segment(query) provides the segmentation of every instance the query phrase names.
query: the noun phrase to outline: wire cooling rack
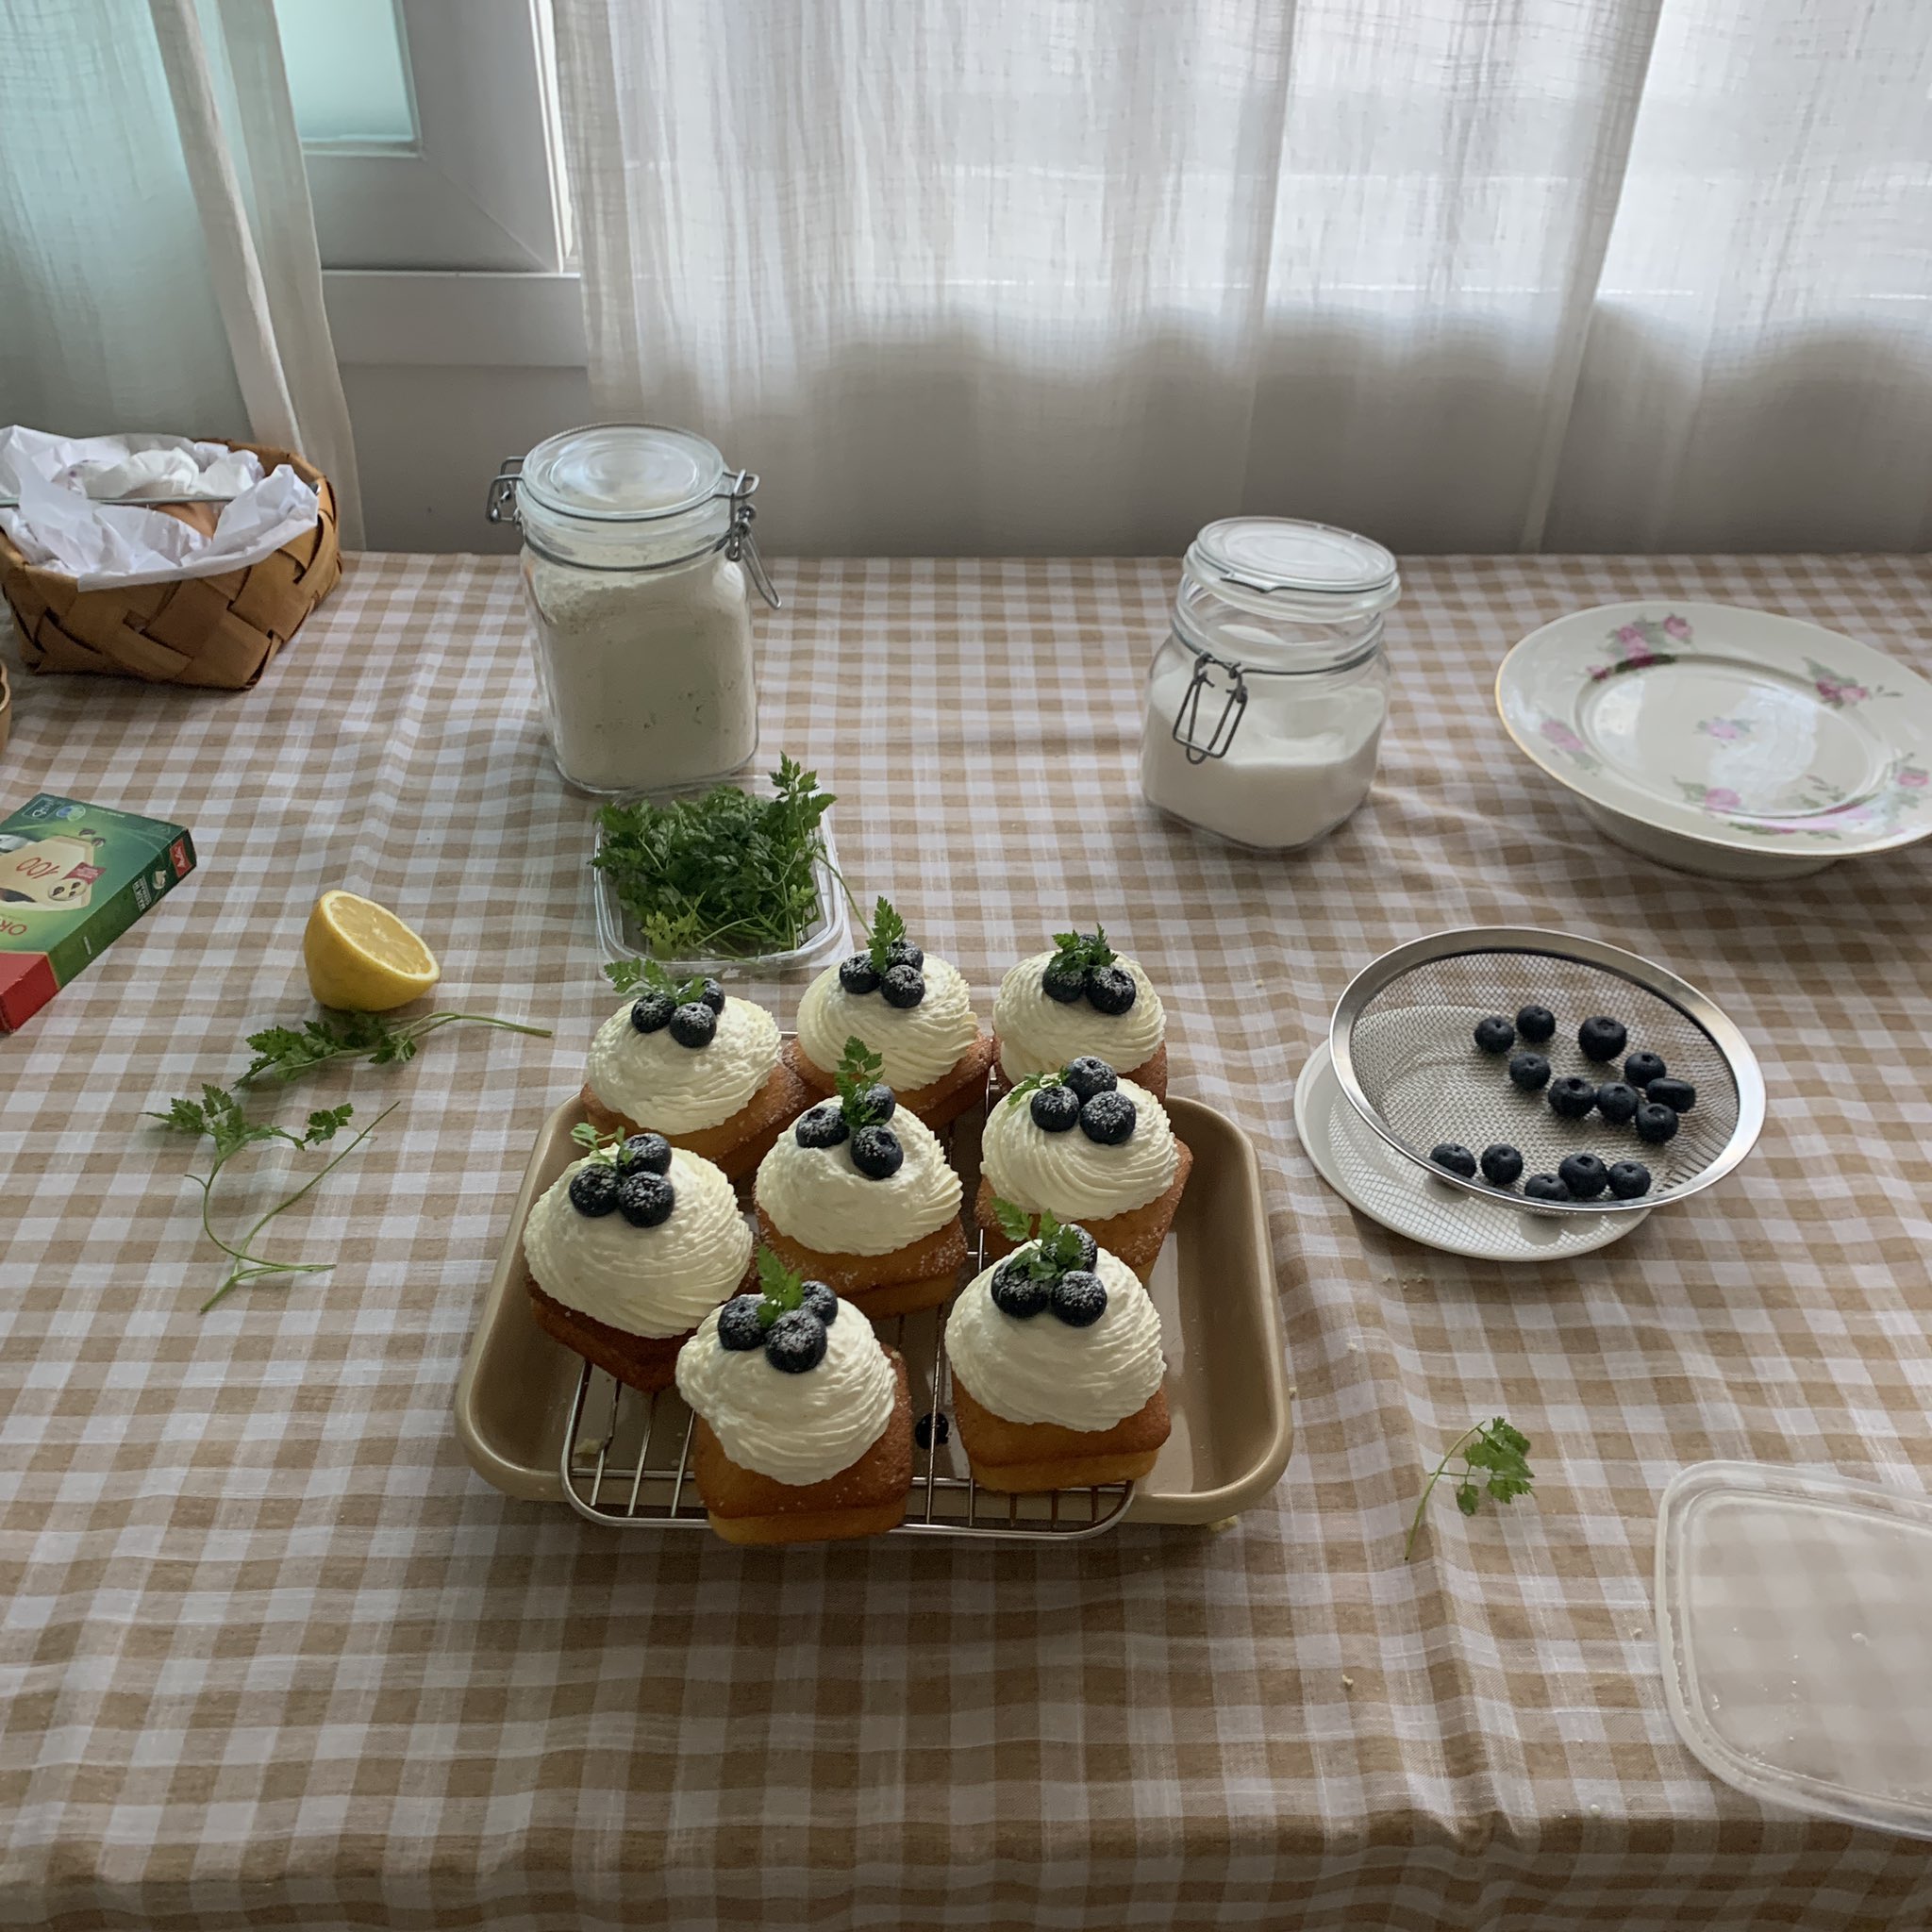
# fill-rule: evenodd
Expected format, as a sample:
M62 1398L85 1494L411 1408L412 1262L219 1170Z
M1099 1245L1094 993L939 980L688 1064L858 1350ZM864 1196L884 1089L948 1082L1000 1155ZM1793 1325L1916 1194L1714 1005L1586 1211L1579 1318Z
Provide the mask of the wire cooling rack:
M1095 1537L1117 1526L1125 1517L1136 1489L1132 1482L1019 1495L991 1491L974 1482L951 1429L949 1373L944 1352L943 1309L927 1309L888 1320L881 1337L906 1358L922 1441L915 1438L913 1480L905 1520L892 1533L1003 1540L1066 1541ZM586 1519L622 1528L707 1528L708 1524L693 1475L694 1416L674 1388L646 1395L586 1362L570 1410L559 1467L565 1498Z

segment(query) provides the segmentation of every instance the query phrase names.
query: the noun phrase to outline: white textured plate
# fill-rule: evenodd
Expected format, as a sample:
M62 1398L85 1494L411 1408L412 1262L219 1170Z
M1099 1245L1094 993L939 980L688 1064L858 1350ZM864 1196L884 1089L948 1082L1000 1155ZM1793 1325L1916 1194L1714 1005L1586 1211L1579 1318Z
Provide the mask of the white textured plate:
M1294 1119L1299 1138L1321 1176L1348 1202L1378 1223L1423 1244L1474 1258L1508 1262L1554 1260L1591 1252L1621 1239L1647 1218L1647 1212L1583 1219L1539 1215L1504 1207L1432 1180L1385 1144L1352 1108L1335 1074L1327 1041L1315 1048L1294 1086Z
M1646 600L1574 612L1525 637L1506 658L1496 678L1496 703L1507 730L1533 761L1584 800L1607 831L1665 861L1727 876L1791 876L1842 858L1903 845L1932 833L1932 683L1866 644L1799 620L1725 606Z

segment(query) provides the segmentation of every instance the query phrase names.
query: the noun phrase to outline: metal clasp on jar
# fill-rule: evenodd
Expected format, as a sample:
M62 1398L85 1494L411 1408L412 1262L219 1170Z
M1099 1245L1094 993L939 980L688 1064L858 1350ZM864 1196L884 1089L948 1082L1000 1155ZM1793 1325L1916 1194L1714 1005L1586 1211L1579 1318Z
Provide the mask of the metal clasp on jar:
M1224 757L1232 743L1248 703L1249 696L1243 666L1195 647L1182 644L1195 653L1193 675L1176 712L1171 735L1191 764ZM1222 709L1204 743L1197 736L1203 694L1209 690L1224 697ZM1210 675L1218 669L1233 680L1229 686L1215 685Z
M753 532L756 509L749 500L761 480L756 473L741 470L728 487L716 493L726 496L731 506L731 520L721 544L728 560L742 562L756 589L771 609L781 608L781 600L763 565Z

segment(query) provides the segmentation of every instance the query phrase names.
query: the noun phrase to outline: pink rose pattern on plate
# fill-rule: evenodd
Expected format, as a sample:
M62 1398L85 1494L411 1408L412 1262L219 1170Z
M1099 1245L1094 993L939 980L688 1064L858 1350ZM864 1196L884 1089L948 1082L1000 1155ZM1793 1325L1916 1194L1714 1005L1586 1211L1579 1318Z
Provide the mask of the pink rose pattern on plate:
M1817 696L1832 709L1844 709L1875 698L1895 698L1899 693L1881 686L1866 686L1840 675L1817 660L1807 658L1806 662Z
M1714 717L1702 720L1694 726L1697 732L1714 739L1726 741L1740 740L1753 734L1754 727L1750 721L1737 718Z
M1612 662L1587 667L1587 675L1595 683L1619 674L1674 662L1674 655L1667 645L1688 641L1692 634L1688 621L1672 613L1660 621L1644 618L1631 621L1614 629L1609 635L1615 653Z
M1808 784L1816 809L1802 815L1741 815L1741 802L1735 791L1679 780L1679 789L1688 802L1724 819L1736 829L1764 837L1803 835L1835 841L1849 834L1891 831L1906 813L1917 813L1932 782L1932 772L1903 758L1894 764L1877 789L1868 797L1851 800L1825 781L1814 778Z

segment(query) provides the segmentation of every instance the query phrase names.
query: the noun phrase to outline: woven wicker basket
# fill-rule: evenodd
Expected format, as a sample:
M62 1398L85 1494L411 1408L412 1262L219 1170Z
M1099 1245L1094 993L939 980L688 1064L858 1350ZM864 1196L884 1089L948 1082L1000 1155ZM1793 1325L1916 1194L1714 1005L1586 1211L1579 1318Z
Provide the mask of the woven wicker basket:
M320 494L317 525L261 562L239 571L167 583L80 592L74 576L29 563L0 531L0 588L22 635L24 661L32 672L116 675L171 684L230 690L249 689L341 575L335 496L326 477L298 456L262 446L233 442L230 447L252 450L269 471L285 461ZM196 506L179 514L211 531L215 512Z

